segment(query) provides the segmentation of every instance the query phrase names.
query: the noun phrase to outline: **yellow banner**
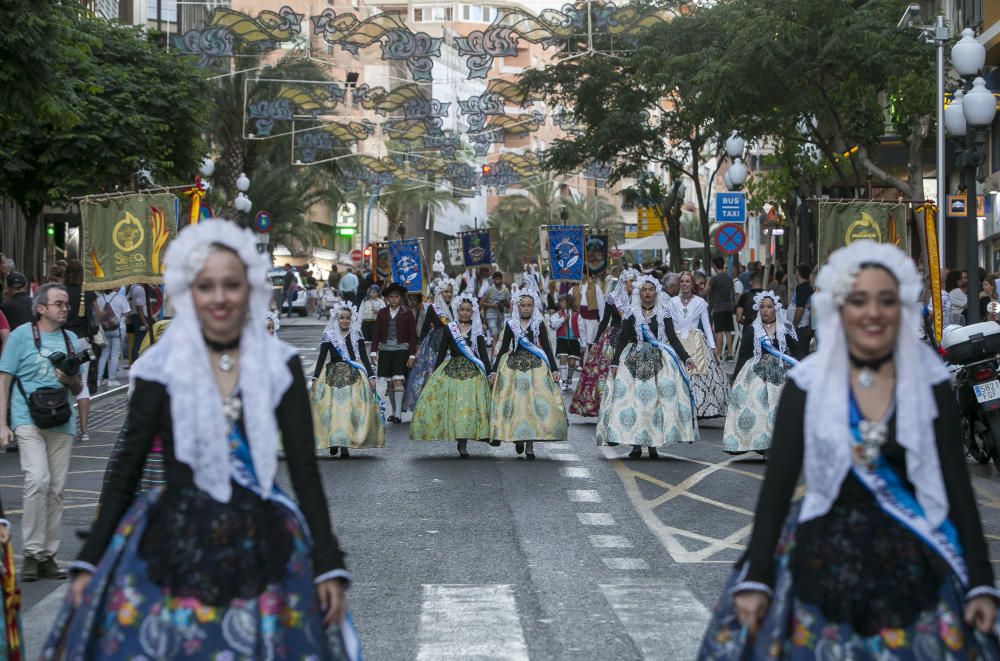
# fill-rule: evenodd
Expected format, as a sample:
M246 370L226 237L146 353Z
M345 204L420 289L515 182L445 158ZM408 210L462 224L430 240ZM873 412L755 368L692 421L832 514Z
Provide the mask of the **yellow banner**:
M943 332L943 308L941 294L941 277L939 247L937 241L936 222L937 208L931 205L917 207L916 212L923 212L927 247L927 265L930 284L933 315L933 325L936 342L940 343Z

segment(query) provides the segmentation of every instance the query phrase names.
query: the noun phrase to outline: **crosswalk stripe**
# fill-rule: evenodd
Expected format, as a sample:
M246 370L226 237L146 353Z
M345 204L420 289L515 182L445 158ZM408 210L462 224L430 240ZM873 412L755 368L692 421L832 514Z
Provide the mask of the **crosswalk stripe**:
M633 641L645 661L672 661L676 659L696 659L701 639L710 617L710 612L681 581L659 581L634 579L599 586L623 628Z
M568 495L571 502L596 503L602 502L601 494L595 490L568 490Z
M417 661L430 661L440 659L485 659L509 661L529 661L528 652L516 605L513 587L509 585L466 585L424 584Z

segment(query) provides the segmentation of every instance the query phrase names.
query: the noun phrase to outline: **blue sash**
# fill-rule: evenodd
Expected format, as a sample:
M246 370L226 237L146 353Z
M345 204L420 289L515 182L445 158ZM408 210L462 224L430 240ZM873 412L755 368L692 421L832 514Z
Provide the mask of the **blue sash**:
M778 358L786 364L789 368L794 367L798 364L799 361L775 348L766 338L761 338L760 343L763 350L772 355Z
M696 426L696 417L697 409L694 395L685 369L678 355L668 343L661 343L651 332L648 323L644 322L641 325L643 340L654 346L656 348L667 353L674 363L681 375L690 400L692 411L692 423Z
M542 349L527 339L526 335L523 335L518 338L517 342L519 346L539 358L551 369L548 358Z
M955 527L948 519L944 520L936 529L931 527L918 500L904 485L898 474L886 464L884 457L880 457L871 469L852 462L852 472L862 485L871 492L880 508L913 533L946 561L965 587L968 583L968 573ZM862 417L852 393L850 404L850 416L853 446L862 444L859 426Z
M331 342L331 344L344 362L365 375L366 379L371 377L363 364L350 358L348 354L344 351L336 344ZM384 425L386 421L385 411L386 407L385 403L378 394L377 391L370 390L379 408L383 423Z
M487 370L482 360L480 360L466 343L463 338L456 322L452 321L446 324L446 326L452 337L452 338L464 357L476 366L484 375L488 374Z

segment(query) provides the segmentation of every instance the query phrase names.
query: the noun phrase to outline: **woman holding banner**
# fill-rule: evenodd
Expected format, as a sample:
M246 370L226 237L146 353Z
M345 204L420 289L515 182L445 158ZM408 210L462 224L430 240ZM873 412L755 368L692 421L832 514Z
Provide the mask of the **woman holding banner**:
M628 314L632 306L633 283L640 273L632 268L625 270L620 276L614 289L605 301L604 314L596 333L596 341L587 352L579 383L569 406L569 412L586 417L598 417L608 374L622 324L623 316Z
M328 449L330 455L349 459L349 449L384 448L384 425L380 403L375 391L376 378L366 353L364 339L361 332L359 314L352 303L343 300L331 309L330 320L325 328L319 356L312 379L310 398L317 450Z
M455 284L451 279L447 278L433 282L431 286L435 294L434 300L425 312L420 335L420 346L414 366L407 377L402 410L415 411L415 407L428 378L435 369L438 352L448 324L452 321L451 303L453 299Z
M514 442L516 454L525 453L527 460L535 459L533 448L535 441L567 441L568 422L561 393L558 386L559 374L557 363L551 349L547 331L542 326L543 319L540 311L541 295L534 286L534 281L528 279L525 288L515 291L512 296L517 311L504 327L501 344L489 382L494 385L490 421L490 436L493 441Z
M710 320L707 300L694 294L694 278L692 273L685 271L680 274L678 295L671 298L667 303L676 331L682 344L696 366L689 374L696 407L696 416L700 419L716 418L725 414L729 383L720 363Z
M783 310L778 296L772 291L763 291L753 297L753 309L758 312L753 322L744 326L735 372L736 376L730 393L723 440L723 450L734 455L753 451L765 455L771 445L771 438L778 401L785 382L787 372L802 356L795 329L783 320Z
M458 296L454 302L454 321L449 321L444 327L444 336L439 347L433 372L427 382L417 403L410 426L410 433L413 440L431 441L435 440L456 441L460 458L468 458L467 445L468 439L488 441L490 433L489 419L491 402L489 385L487 379L489 371L489 355L476 298L470 291Z
M628 457L640 458L642 447L647 447L650 459L657 459L657 448L671 443L694 442L699 436L694 414L694 401L685 367L693 370L694 364L677 337L665 302L660 300L661 288L659 280L643 274L635 280L639 287L639 304L633 306L623 323L611 364L610 375L597 426L598 445L631 444L633 448Z

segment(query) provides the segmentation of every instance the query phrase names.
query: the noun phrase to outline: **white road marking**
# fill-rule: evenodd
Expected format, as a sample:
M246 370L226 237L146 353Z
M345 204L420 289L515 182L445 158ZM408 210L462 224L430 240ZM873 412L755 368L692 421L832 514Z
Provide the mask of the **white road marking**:
M615 521L611 514L604 513L577 513L578 520L582 525L601 526L610 526L615 525Z
M632 548L633 545L628 538L616 535L589 535L590 543L596 548Z
M423 589L423 603L421 613L417 661L431 661L442 659L529 661L528 652L515 601L513 585L464 585L424 584Z
M568 490L567 493L571 502L600 503L602 499L598 491L594 490Z
M560 469L560 471L563 477L572 478L588 478L592 477L590 469L583 467L564 467Z
M646 661L663 661L696 658L700 642L710 617L710 611L679 581L668 582L636 579L599 586L623 628L632 639Z
M608 568L615 570L625 571L640 570L649 570L649 565L645 560L640 558L604 558L603 561Z
M571 462L580 461L580 457L576 454L570 453L559 453L552 455L552 459L559 461Z

